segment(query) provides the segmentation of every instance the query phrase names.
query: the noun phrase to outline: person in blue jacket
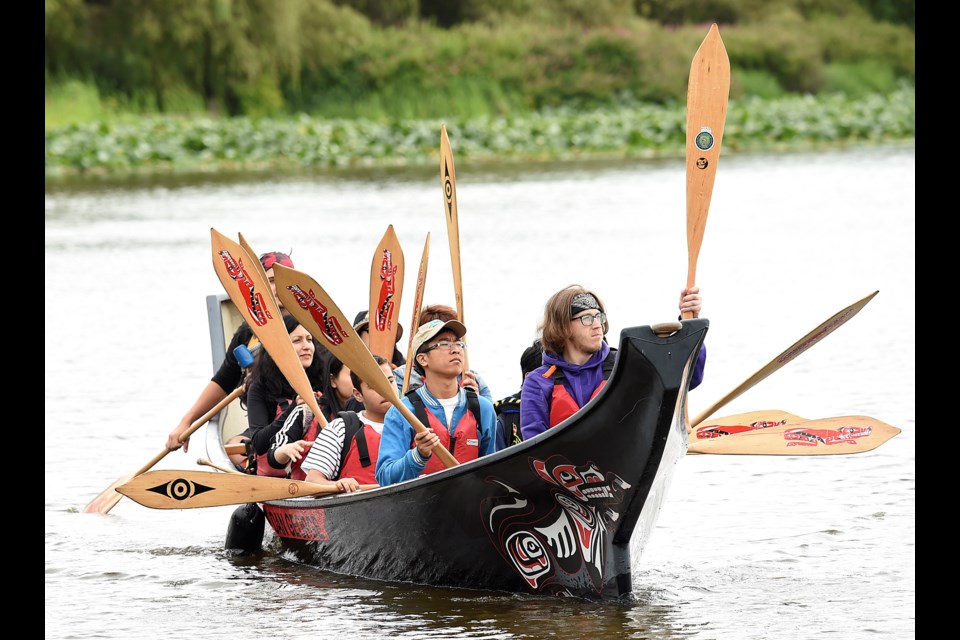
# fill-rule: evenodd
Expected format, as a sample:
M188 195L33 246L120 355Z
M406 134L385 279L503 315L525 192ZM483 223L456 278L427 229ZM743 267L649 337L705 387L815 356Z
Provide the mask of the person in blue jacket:
M467 328L457 320L432 320L418 328L413 340L413 365L424 381L423 385L407 393L401 400L427 429L418 433L395 405L385 414L376 469L376 481L383 487L446 468L433 451L443 445L461 464L496 451L496 418L493 405L487 398L478 395L472 387L462 387L459 381L463 368L463 358L466 346L462 340Z
M603 386L613 368L617 352L604 339L609 329L604 305L597 294L579 285L570 285L554 294L547 302L540 330L543 349L542 365L524 378L520 402L520 428L523 440L529 439L567 419L591 400ZM698 286L681 290L679 307L682 315L688 312L696 319L703 308ZM689 389L696 387L702 382L707 350L704 345L698 353Z

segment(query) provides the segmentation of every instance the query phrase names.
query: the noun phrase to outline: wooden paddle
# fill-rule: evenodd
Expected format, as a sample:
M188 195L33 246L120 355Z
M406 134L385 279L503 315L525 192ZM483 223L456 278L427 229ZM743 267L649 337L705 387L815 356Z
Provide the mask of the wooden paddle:
M874 292L836 313L787 349L727 394L706 409L692 422L688 421L688 429L694 428L722 407L776 371L824 338L859 312L879 291Z
M692 62L688 84L686 136L686 190L688 262L687 288L695 286L697 263L706 224L719 159L730 85L730 63L716 24L713 24L697 51ZM693 318L692 312L683 312L682 319Z
M322 340L329 351L365 382L396 407L418 433L427 430L410 409L403 404L398 395L396 385L388 380L382 369L340 309L318 283L305 273L278 264L274 268L278 294L285 306L317 340ZM434 448L434 452L448 468L460 464L447 449L443 446Z
M314 413L323 428L327 422L318 404L311 384L293 346L262 266L254 252L249 252L240 245L211 228L213 265L221 283L239 311L292 387Z
M368 342L370 351L385 358L388 362L392 362L396 342L405 268L404 256L392 223L381 239L373 256L370 275Z
M410 326L408 346L404 376L401 395L405 395L409 389L414 356L413 349L413 340L419 326L419 319L422 309L423 297L427 272L427 267L430 238L429 231L426 236L418 272L412 317Z
M116 489L145 507L157 509L181 509L254 503L291 498L341 493L336 487L322 485L289 479L262 477L240 474L179 470L162 470L145 473ZM362 491L377 488L376 484L359 485Z
M456 305L459 321L466 326L463 304L458 216L456 192L456 182L454 160L450 143L444 123L441 128L440 161L441 184L444 198L444 206L454 285ZM463 354L463 371L469 371L468 354L464 349ZM462 339L466 342L466 335Z
M123 495L117 491L119 487L130 480L147 472L168 454L171 450L164 448L163 450L132 475L121 477L85 506L84 513L97 513L106 514L122 499ZM190 425L178 438L181 443L188 439L193 433L219 413L222 409L228 405L243 392L242 384L226 396L206 413Z
M691 442L687 454L766 455L784 455L795 456L852 454L870 451L900 433L900 429L867 416L841 416L772 427Z

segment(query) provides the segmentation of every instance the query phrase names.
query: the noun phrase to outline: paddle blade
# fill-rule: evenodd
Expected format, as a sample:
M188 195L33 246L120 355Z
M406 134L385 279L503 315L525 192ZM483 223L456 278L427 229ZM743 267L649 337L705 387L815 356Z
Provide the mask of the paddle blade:
M702 242L719 160L730 86L730 62L716 24L713 24L697 51L692 62L688 84L686 133L686 185L688 261L687 287L695 286L697 262Z
M693 454L765 455L805 456L810 455L841 455L871 451L898 434L902 430L867 416L842 416L758 429L691 442L686 453Z
M146 473L133 479L120 487L118 491L142 505L153 509L180 509L221 506L316 495L322 495L339 492L337 488L288 479L251 476L244 474L221 473L179 470L160 470Z
M387 229L374 253L370 273L370 284L368 342L370 351L392 362L397 339L399 310L400 312L405 266L404 255L392 223ZM411 336L416 331L412 326Z
M413 341L417 330L422 309L424 291L427 272L430 238L430 233L427 231L418 272L416 286L413 309L413 314L411 319L405 369L402 387L402 394L406 394L408 390L413 366Z
M134 477L133 475L128 475L120 478L108 487L83 508L83 513L97 513L106 514L122 499L123 495L117 492L117 488L124 484Z
M211 228L212 257L215 270L225 290L243 317L297 394L304 400L322 426L326 426L326 421L316 399L310 382L289 337L278 306L259 260L237 243Z
M702 425L697 426L689 435L689 442L711 439L721 436L729 435L773 427L808 422L808 418L803 418L793 414L779 410L759 410L705 421Z
M401 402L395 383L390 382L382 369L340 309L318 283L305 273L277 264L274 268L277 292L286 307L315 338L326 346L328 350L369 386L390 402L419 433L426 429L409 408ZM444 446L434 450L447 467L455 466L459 463Z

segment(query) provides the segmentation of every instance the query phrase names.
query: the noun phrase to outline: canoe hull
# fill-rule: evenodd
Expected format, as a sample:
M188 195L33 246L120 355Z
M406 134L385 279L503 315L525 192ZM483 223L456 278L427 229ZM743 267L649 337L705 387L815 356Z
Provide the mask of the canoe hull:
M589 405L563 423L530 440L478 460L406 482L357 494L264 503L265 518L285 549L302 562L339 573L422 584L596 599L621 598L631 593L632 556L641 554L659 514L675 465L686 449L685 394L694 359L708 327L707 320L690 320L670 336L660 337L649 327L628 328L621 333L618 362L606 386Z

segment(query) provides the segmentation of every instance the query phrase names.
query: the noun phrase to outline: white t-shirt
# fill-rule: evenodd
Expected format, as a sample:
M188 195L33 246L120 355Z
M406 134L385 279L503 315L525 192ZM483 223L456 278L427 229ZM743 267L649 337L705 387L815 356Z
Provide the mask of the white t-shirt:
M305 474L314 469L318 471L329 480L335 480L339 478L341 453L343 448L345 436L345 427L343 419L338 417L319 432L315 442L308 452L301 466ZM363 410L357 414L361 423L369 425L378 433L382 433L383 423L370 421Z
M444 410L446 419L446 425L449 429L454 411L458 405L460 398L459 397L459 393L451 398L443 399L437 398L437 400Z

